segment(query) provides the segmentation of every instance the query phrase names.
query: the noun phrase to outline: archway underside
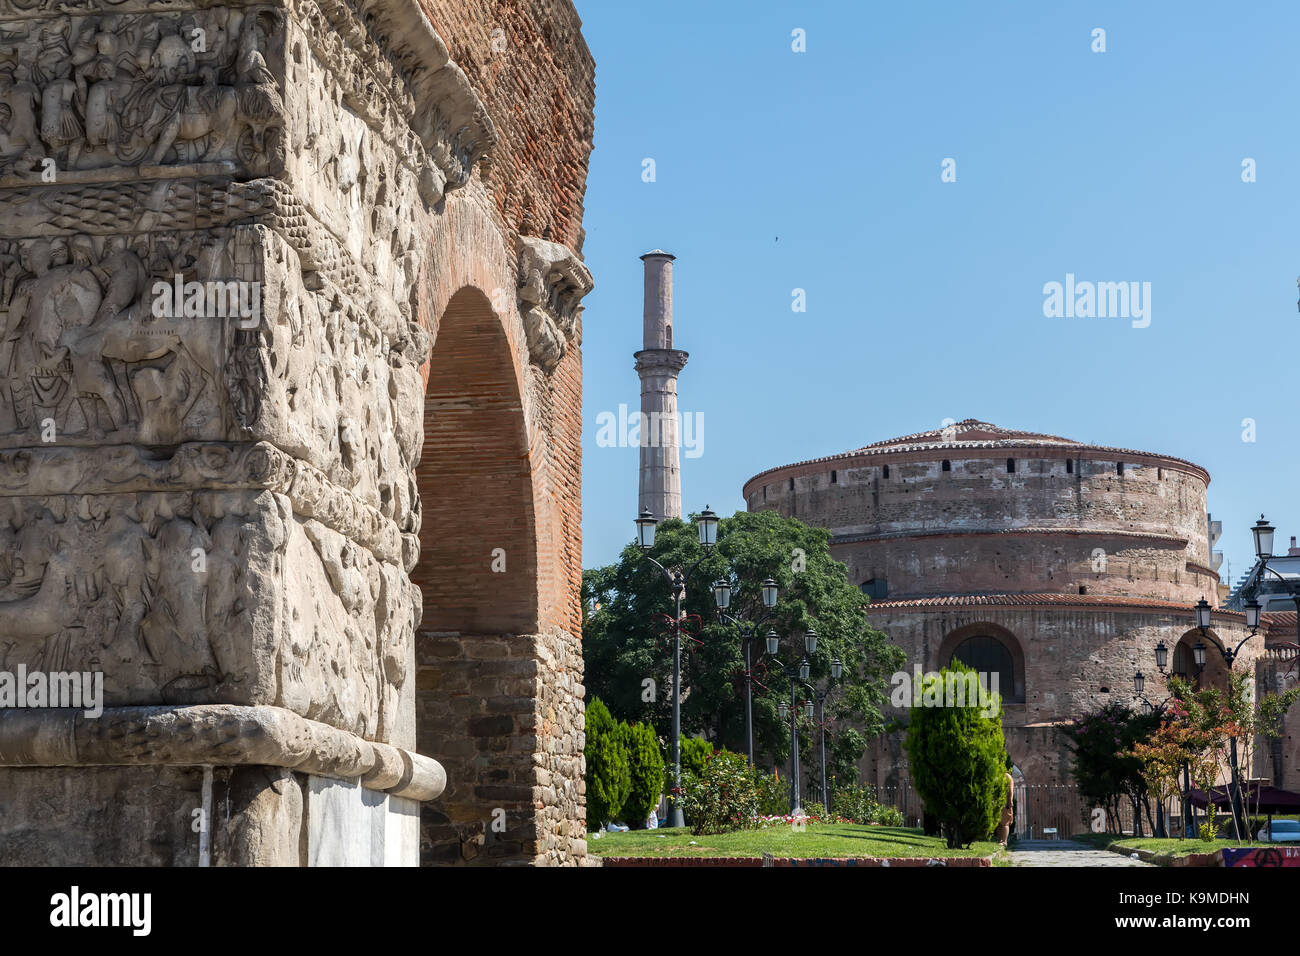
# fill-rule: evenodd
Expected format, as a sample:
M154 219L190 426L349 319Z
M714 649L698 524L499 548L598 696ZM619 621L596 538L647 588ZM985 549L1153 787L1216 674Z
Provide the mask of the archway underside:
M537 775L526 736L537 733L537 547L532 478L523 405L508 340L484 293L468 287L453 296L441 318L430 361L424 420L424 451L416 476L422 511L420 560L411 576L423 594L423 618L417 637L417 744L438 755L447 770L447 791L422 811L421 860L426 864L528 862L538 854L533 795Z

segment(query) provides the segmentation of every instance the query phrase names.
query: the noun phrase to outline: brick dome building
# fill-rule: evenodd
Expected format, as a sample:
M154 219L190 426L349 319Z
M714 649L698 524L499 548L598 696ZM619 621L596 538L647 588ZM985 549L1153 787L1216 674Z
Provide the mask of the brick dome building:
M749 511L771 509L832 531L831 551L869 598L870 622L907 653L907 671L945 668L956 654L979 671L999 674L1007 746L1019 780L1032 785L1069 783L1070 753L1056 725L1114 699L1134 702L1133 675L1136 669L1148 676L1147 695L1157 702L1163 697L1154 662L1156 644L1166 643L1174 670L1190 672L1192 647L1199 638L1192 608L1200 598L1219 605L1218 574L1213 570L1206 498L1209 474L1198 465L1168 455L1095 445L968 420L939 429L879 442L849 452L770 469L748 480L743 489ZM907 777L901 732L880 739L864 760L863 781L887 788L903 785ZM1211 633L1235 646L1248 633L1241 613L1216 609ZM1205 676L1214 682L1227 679L1223 663L1212 651ZM1250 666L1263 647L1262 637L1244 646L1239 665Z

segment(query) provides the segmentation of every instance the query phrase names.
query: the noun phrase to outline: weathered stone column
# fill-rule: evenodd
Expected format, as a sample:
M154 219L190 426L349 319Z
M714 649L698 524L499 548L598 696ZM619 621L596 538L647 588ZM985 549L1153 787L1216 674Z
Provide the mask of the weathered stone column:
M495 134L481 103L418 6L406 0L287 0L270 4L0 0L0 618L0 672L103 674L103 714L0 702L0 863L181 864L415 863L419 804L445 787L441 765L415 753L414 638L422 603L409 575L419 553L420 514L413 479L422 444L423 379L430 337L416 315L430 232L447 191L464 184Z
M688 359L688 352L673 348L673 305L672 264L675 257L661 250L654 250L641 257L644 263L643 349L634 354L636 370L641 380L641 415L639 496L638 511L649 511L656 519L680 518L682 514L679 426L677 400L677 378Z

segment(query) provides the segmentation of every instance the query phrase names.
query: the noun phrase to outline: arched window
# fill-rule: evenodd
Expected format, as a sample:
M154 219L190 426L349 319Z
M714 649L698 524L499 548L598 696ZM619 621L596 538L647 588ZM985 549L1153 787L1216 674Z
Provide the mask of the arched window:
M1072 459L1066 459L1066 470L1067 474L1073 474L1074 470L1073 461Z
M1011 651L998 639L987 635L974 635L963 640L954 650L949 661L949 666L955 661L960 661L982 675L998 674L998 690L1004 700L1010 701L1015 698L1015 684L1014 661ZM991 680L987 686L992 687Z
M890 469L888 465L884 465L882 468L882 475L883 479L889 479L890 475Z
M1015 473L1016 469L1016 464L1014 458L1008 458L1006 464L1006 469L1008 473Z
M942 460L942 472L951 472L951 464L950 460Z
M887 580L883 578L873 578L866 581L860 585L860 590L866 595L873 600L885 600L888 595L888 591Z

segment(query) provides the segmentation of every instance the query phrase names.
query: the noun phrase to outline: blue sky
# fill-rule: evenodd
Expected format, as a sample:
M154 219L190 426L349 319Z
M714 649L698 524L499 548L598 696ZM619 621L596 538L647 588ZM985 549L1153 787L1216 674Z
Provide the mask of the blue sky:
M1210 509L1224 524L1223 549L1236 579L1253 557L1249 526L1262 510L1278 528L1279 542L1300 531L1300 438L1293 380L1298 354L1300 82L1296 69L1300 3L1080 3L624 2L575 0L597 65L596 133L587 193L585 257L597 280L584 312L584 564L609 564L632 535L636 507L637 449L597 447L597 415L640 406L632 353L640 347L642 253L658 246L676 254L675 344L691 353L679 383L681 410L703 415L703 455L682 462L685 510L740 510L742 482L762 469L968 418L1191 459L1211 472ZM1043 286L1068 274L1081 280L1151 282L1150 326L1138 329L1126 318L1045 318ZM794 288L806 289L807 312L791 311ZM940 182L945 158L955 159L957 182ZM806 31L806 53L791 52L793 29ZM1241 181L1245 158L1255 159L1257 182ZM1106 53L1090 50L1097 27L1106 30ZM641 180L646 157L655 160L656 182ZM1256 441L1242 441L1245 418L1256 422Z

